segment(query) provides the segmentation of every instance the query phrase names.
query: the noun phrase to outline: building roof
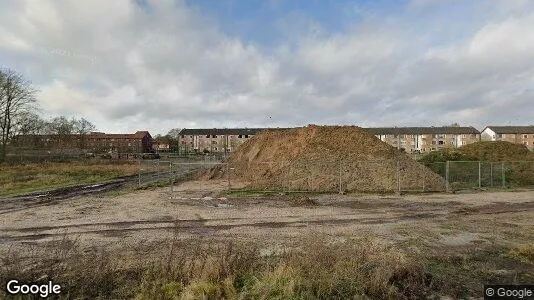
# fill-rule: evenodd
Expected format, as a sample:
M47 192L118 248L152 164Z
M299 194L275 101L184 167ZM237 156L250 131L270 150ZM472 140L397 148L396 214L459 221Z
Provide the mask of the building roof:
M366 128L362 128L376 135L387 135L406 134L410 135L415 134L481 134L478 130L473 127L465 127L445 126L440 127L384 127Z
M93 138L101 140L112 139L130 139L134 140L137 139L141 139L147 135L150 137L149 131L137 131L136 133L130 134L108 134L100 132L90 132L86 137ZM51 139L61 137L79 137L79 134L60 135L56 134L32 134L23 136L19 135L17 137L24 137L29 138L27 137L44 138L49 138Z
M495 132L495 133L502 134L517 134L530 133L534 133L534 126L487 126L484 130L488 128Z
M141 139L147 135L151 136L150 135L148 131L137 131L136 133L130 134L108 134L100 132L92 132L88 135L99 139Z
M210 128L212 129L207 128L189 129L185 128L180 131L179 135L255 135L264 130L284 130L290 128Z

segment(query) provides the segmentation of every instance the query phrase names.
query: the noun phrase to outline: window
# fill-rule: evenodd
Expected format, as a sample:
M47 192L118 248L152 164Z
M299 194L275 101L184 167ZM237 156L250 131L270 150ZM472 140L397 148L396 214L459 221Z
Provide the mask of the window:
M182 135L181 138L185 138L185 135Z
M216 151L219 149L216 147L213 149Z
M238 138L242 138L242 135L238 135Z
M212 144L215 145L217 144L217 141L212 141Z
M529 136L525 134L523 137L525 138L523 139L527 139L528 137Z
M444 141L438 141L438 145L444 145Z
M212 138L217 138L217 135L212 135Z
M210 135L206 135L206 138L210 138Z
M245 138L249 138L249 136L247 135L245 135Z

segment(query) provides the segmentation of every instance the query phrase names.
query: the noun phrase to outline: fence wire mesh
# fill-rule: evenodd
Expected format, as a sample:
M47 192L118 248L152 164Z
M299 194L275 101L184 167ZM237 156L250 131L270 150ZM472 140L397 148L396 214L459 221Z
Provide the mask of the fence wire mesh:
M534 187L534 162L495 162L473 161L454 161L435 163L426 166L409 159L372 161L311 158L289 162L267 161L248 163L235 163L223 162L213 159L206 159L201 161L179 160L140 160L139 186L145 186L157 182L161 185L168 186L171 193L187 194L191 197L203 197L211 195L212 191L246 190L252 191L293 192L334 192L338 193L357 192L448 192L465 189L524 187Z

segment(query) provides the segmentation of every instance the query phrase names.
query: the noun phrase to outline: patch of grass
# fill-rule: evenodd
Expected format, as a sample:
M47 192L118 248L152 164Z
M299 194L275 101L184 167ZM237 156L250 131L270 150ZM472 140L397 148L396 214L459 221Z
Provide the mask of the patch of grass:
M456 299L477 296L480 292L480 287L484 284L529 284L534 277L534 270L530 264L509 257L505 254L510 254L512 250L497 246L487 246L475 246L464 248L435 250L433 253L425 257L418 257L423 260L424 267L433 277L439 283L441 291L448 291L447 295Z
M64 238L55 241L47 248L32 252L27 256L13 251L2 257L0 266L0 285L13 277L23 282L46 283L49 279L64 285L62 298L92 299L420 299L444 296L456 298L480 297L480 287L485 283L519 284L530 282L534 277L531 258L534 252L532 243L512 248L482 247L459 249L437 249L409 254L392 245L383 243L368 237L334 242L323 237L303 237L298 248L289 248L279 254L261 255L257 244L232 241L221 242L204 238L178 239L131 245L126 249L118 249L112 252L101 249L80 249L75 241ZM4 291L0 290L0 298L5 297Z
M118 299L332 299L342 299L358 297L368 297L376 299L404 299L425 297L430 292L431 283L425 279L422 269L408 261L398 250L371 240L350 241L333 244L321 239L311 241L300 251L296 250L279 255L261 256L257 245L235 242L217 243L203 239L192 239L158 243L157 250L153 247L123 250L112 253L102 250L83 251L77 248L76 243L59 243L30 258L21 257L14 253L4 256L0 273L0 284L4 284L11 277L26 282L45 282L49 280L62 283L65 288L63 298Z
M69 163L52 163L54 162L17 165L0 165L0 195L11 195L58 187L62 187L79 184L88 184L101 182L124 176L133 175L138 172L138 165L135 161L119 163L113 162L107 163L99 161L95 162L87 161L78 161Z
M522 262L533 264L534 264L534 244L527 244L511 248L505 255L507 257L518 260Z

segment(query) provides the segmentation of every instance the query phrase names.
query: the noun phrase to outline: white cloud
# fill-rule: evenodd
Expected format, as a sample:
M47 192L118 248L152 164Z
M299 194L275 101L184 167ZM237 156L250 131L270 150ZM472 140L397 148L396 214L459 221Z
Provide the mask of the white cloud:
M440 125L456 122L481 126L489 120L496 124L512 119L527 124L534 108L523 105L531 94L528 90L534 88L534 13L525 11L526 1L498 2L505 14L496 11L493 18L465 29L472 35L428 44L427 36L434 37L436 25L443 24L444 17L425 28L414 28L408 18L399 17L391 23L374 22L375 18L356 24L349 30L330 33L314 21L300 14L293 25L286 16L278 25L285 32L280 44L271 49L221 32L215 20L210 20L181 1L151 1L148 10L137 6L132 1L89 1L79 2L31 1L9 1L0 13L0 55L3 64L22 71L40 86L39 100L45 112L85 116L96 123L101 131L133 131L145 128L155 133L163 133L174 127L197 126L217 127L246 126L288 126L315 123L345 123L367 125ZM414 0L407 8L447 3L453 0ZM450 37L456 35L445 26L439 32ZM502 103L522 105L519 109ZM490 9L484 4L480 4L482 10Z

